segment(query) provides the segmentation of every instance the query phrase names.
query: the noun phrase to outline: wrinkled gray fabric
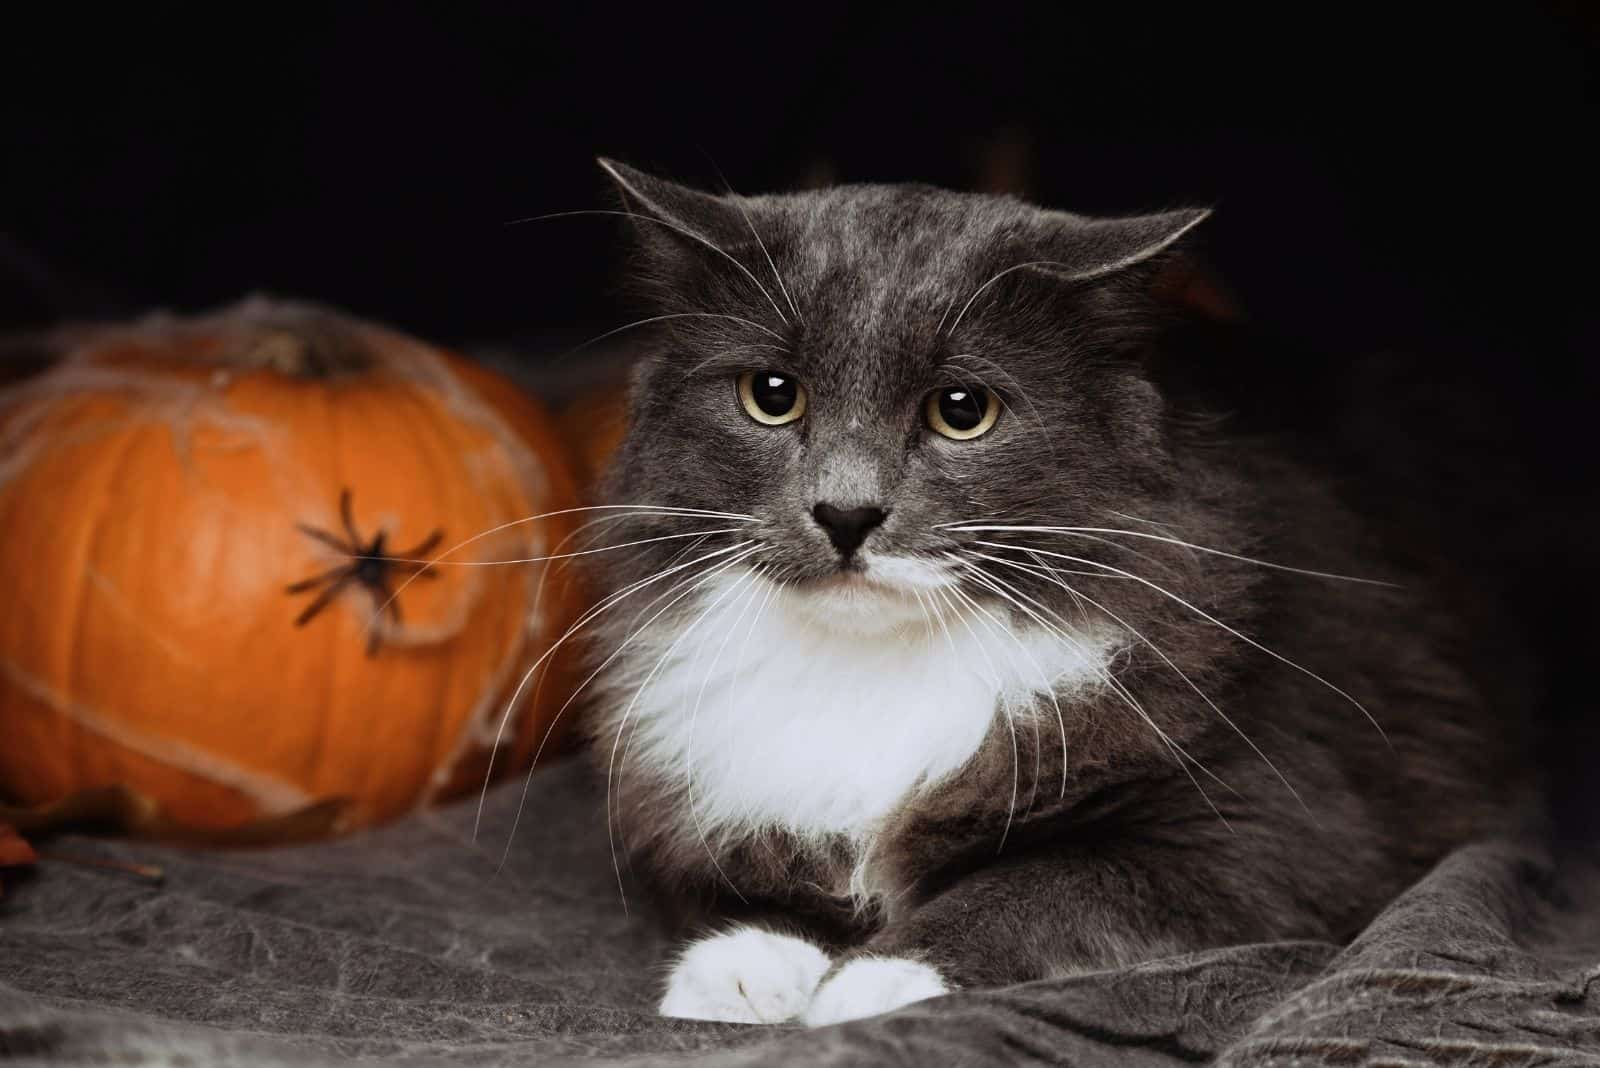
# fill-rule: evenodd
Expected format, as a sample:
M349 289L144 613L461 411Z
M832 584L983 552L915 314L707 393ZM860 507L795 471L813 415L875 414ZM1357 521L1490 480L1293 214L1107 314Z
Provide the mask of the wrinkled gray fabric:
M1600 881L1590 867L1557 870L1532 843L1485 843L1461 850L1399 899L1350 947L1297 943L1232 947L1129 969L941 998L883 1018L812 1032L663 1020L651 1011L665 952L638 889L629 883L625 913L597 798L584 768L574 762L536 777L503 869L495 871L521 796L519 784L492 792L476 845L473 804L422 814L399 825L333 843L252 853L206 854L81 838L52 844L56 853L157 863L167 874L160 886L114 871L50 860L0 902L0 1060L52 1064L325 1065L353 1059L440 1065L645 1064L680 1062L711 1065L1048 1064L1139 1066L1186 1064L1600 1065Z

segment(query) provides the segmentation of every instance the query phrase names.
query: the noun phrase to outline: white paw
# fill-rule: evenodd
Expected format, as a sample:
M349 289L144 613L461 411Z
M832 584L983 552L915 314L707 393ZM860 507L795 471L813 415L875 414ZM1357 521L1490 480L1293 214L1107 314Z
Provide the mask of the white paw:
M750 927L742 927L692 943L683 953L673 970L658 1011L665 1016L749 1023L774 1023L794 1018L806 1007L831 961L820 949L801 939Z
M951 989L933 967L911 959L863 957L846 964L819 990L804 1013L803 1021L807 1026L816 1027L886 1013L911 1003L949 993Z

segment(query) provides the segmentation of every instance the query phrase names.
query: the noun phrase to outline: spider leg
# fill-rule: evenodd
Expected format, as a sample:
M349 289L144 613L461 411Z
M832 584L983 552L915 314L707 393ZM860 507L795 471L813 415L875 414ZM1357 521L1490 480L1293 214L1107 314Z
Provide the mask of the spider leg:
M351 568L328 585L300 614L295 621L295 626L303 626L330 604L356 577L355 569Z
M360 553L354 543L347 544L328 532L302 523L297 523L296 528L305 535L337 551L343 556L354 556Z
M444 536L444 529L435 529L428 537L412 549L396 554L402 557L414 559L427 556L442 540Z
M379 580L369 586L378 613L387 612L396 627L403 625L403 617L399 601L394 595L387 581ZM380 619L374 618L369 625L366 655L371 658L378 652L382 639L382 632L378 625Z
M284 591L289 594L298 594L334 580L354 568L354 564L343 564L286 586Z
M386 561L389 567L401 573L418 578L437 579L441 572L430 563L400 559L390 559Z
M341 490L339 506L341 519L346 533L352 546L361 546L362 541L355 527L353 516L353 495L351 490L347 487Z
M399 599L395 597L387 581L378 582L375 589L375 595L383 598L381 603L390 615L395 625L399 626L403 624L402 610Z

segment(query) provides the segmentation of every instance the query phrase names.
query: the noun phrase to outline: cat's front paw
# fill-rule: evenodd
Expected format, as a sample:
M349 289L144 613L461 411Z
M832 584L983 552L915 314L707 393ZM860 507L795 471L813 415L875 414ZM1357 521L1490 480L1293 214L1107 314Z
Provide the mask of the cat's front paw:
M801 939L752 927L741 927L693 942L680 957L671 974L659 1010L663 1016L748 1023L776 1023L796 1017L808 1005L831 961L820 949Z
M884 957L861 957L846 964L818 990L802 1017L807 1026L816 1027L889 1012L911 1003L949 993L952 989L934 967L912 959Z

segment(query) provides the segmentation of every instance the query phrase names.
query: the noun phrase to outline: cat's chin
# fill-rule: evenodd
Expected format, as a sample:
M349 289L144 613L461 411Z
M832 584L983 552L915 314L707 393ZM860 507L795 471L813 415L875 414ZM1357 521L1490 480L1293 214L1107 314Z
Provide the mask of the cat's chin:
M910 626L928 626L931 592L950 584L947 568L915 559L868 556L859 567L784 585L783 595L788 607L796 614L822 626L862 633L882 633Z

